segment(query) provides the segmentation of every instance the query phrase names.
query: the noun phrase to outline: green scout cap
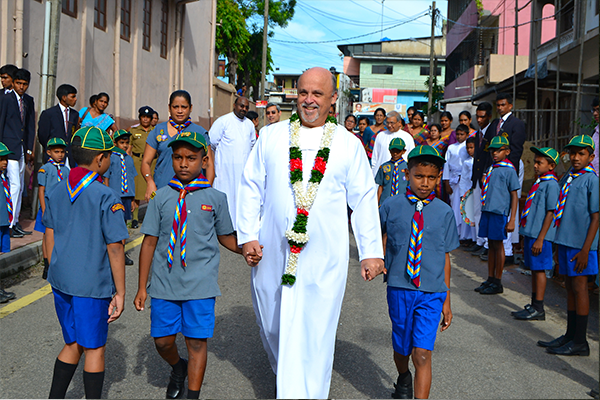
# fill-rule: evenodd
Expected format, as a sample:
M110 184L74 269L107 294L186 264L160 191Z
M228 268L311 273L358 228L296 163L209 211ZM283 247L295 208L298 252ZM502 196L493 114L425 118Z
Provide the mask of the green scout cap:
M405 148L405 142L400 138L393 138L389 145L389 150L396 149L400 150L404 150Z
M117 130L113 135L113 141L115 142L122 137L127 137L132 135L131 133L125 130L121 129L119 130Z
M509 141L506 137L502 136L497 136L493 138L492 139L488 147L488 149L498 149L503 147L504 146L509 146Z
M559 164L559 155L558 151L550 147L538 148L531 146L530 150L537 155L545 157L548 157L553 160L555 164Z
M81 147L85 149L99 151L107 151L111 150L115 147L111 138L105 131L100 129L96 127L84 127L77 130L74 136L81 138Z
M591 147L593 151L594 149L595 151L595 145L593 140L590 136L586 135L579 135L572 138L569 143L565 148L566 149L570 147Z
M207 146L206 141L203 134L195 132L182 132L176 136L168 145L170 147L177 143L181 143L182 142L190 144L195 147L199 149L203 148L207 152Z
M437 149L427 145L420 145L416 147L415 147L409 154L407 158L409 160L416 157L425 156L431 156L436 157L443 161L444 163L446 162L445 158L441 156Z
M54 146L58 146L67 147L67 145L65 141L63 139L54 137L49 140L46 147L48 148Z
M0 156L6 156L10 154L14 154L14 152L10 151L4 143L0 142Z

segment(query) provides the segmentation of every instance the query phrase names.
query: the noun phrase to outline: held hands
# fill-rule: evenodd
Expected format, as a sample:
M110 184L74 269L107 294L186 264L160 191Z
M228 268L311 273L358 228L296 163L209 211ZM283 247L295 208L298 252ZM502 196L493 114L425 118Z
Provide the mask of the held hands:
M252 241L242 244L242 253L247 263L251 267L256 267L262 258L262 250L264 246L260 245L258 241L254 240L256 241Z
M365 281L370 281L380 274L383 273L387 274L387 270L384 267L384 260L379 258L370 258L368 259L363 259L361 262L361 275Z
M574 270L575 272L580 273L587 267L589 255L589 251L581 250L570 260L571 262L576 261L576 264Z
M112 299L109 305L108 314L109 315L108 324L118 319L121 315L123 311L124 307L124 296L118 293L116 293Z
M543 246L543 241L540 241L538 238L534 243L531 248L532 254L535 256L539 256L537 255L541 254Z
M442 313L443 318L441 324L441 329L440 331L442 332L447 329L451 324L451 322L453 317L451 309L449 302L444 302Z
M145 288L140 288L137 293L133 303L137 311L143 311L145 306L145 302L147 297L147 292Z

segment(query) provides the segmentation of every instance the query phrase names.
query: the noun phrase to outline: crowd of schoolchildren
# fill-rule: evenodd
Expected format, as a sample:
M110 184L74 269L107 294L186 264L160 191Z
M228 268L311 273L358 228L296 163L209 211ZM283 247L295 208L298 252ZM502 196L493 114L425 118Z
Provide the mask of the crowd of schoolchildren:
M518 211L519 191L522 185L512 153L519 134L505 134L510 115L495 122L496 130L485 132L491 116L491 104L482 102L477 111L479 129L473 129L470 112L462 111L458 128L451 130L452 114L443 111L440 124L424 125L424 114L412 107L407 110L408 124L396 113L388 130L385 124L386 111L378 108L371 128L365 119L346 118L345 127L351 131L356 124L368 158L384 139L390 157L374 171L384 243L388 306L392 327L394 359L398 372L393 398L428 398L431 385L431 357L441 316L441 332L449 327L453 318L450 306L450 252L461 245L478 246L477 237L488 240L488 278L475 290L482 294L501 294L507 235L520 227L524 240L524 263L532 272L532 302L513 314L514 318L528 320L544 319L545 270L553 268L553 246L558 255L559 273L566 276L567 302L567 333L549 342L537 342L551 354L590 355L586 335L589 307L588 278L598 275L598 177L592 162L596 162L598 127L594 136L575 135L565 147L572 168L560 178L554 172L561 158L557 149L534 147L536 180L529 193L523 211ZM136 208L136 169L130 147L131 131L115 129L112 136L99 127L89 126L71 130L68 141L53 135L45 144L47 161L38 171L40 209L35 229L43 231L44 276L52 286L55 306L65 343L55 362L49 398L64 398L81 357L85 353L83 377L86 398L100 398L104 379L104 355L109 323L120 317L124 307L127 224ZM198 398L207 363L207 339L213 336L215 317L215 297L221 295L218 285L219 243L232 252L240 253L225 195L213 188L203 172L208 170L210 142L205 132L188 131L189 112L183 122L169 120L176 131L156 137L171 150L174 175L167 185L152 192L141 230L144 237L140 251L138 291L133 302L137 310L144 310L148 294L151 298L151 332L158 353L172 367L166 398ZM27 137L15 142L6 127L10 118L18 118L25 126L24 91L5 85L4 75L29 82L25 74L1 68L4 89L0 98L0 171L5 195L0 197L0 241L3 252L10 250L10 232L18 213L11 192L11 162L19 166L34 147ZM169 105L191 109L191 98L185 91L173 93ZM65 132L69 133L68 96L73 92L58 89L57 96L66 110L64 116ZM180 331L185 337L189 360L181 358L174 339ZM146 135L151 113L149 107L140 108L140 118ZM475 208L468 212L478 223L464 222L465 206ZM12 116L8 110L14 97L18 106ZM593 102L594 116L598 122L598 99ZM414 382L408 366L411 358L415 368ZM485 169L479 180L475 170ZM500 98L512 106L511 97ZM467 205L468 195L476 198Z

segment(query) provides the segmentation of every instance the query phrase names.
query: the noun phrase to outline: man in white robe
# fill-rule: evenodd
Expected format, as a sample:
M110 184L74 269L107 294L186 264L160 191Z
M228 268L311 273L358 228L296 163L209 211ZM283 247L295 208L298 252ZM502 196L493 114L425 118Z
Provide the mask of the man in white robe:
M340 125L336 125L324 176L308 216L307 231L309 239L299 256L295 284L282 286L282 277L291 250L284 233L292 227L297 214L290 178L290 121L282 121L264 129L251 153L243 173L238 194L243 201L239 203L237 213L238 243L243 244L242 252L246 256L256 254L263 258L253 269L251 283L254 308L262 340L273 370L277 376L277 398L328 398L331 379L336 332L348 273L349 241L347 205L353 210L351 220L361 262L361 274L365 280L371 280L383 271L383 253L375 183L370 173L369 163L360 140L350 134ZM303 182L306 187L322 137L329 109L336 99L335 84L329 71L322 68L312 68L305 72L298 81L298 108L302 126L300 130L300 149L302 153ZM261 203L265 209L259 226Z
M236 218L237 190L243 169L249 154L256 140L254 124L246 116L249 106L248 98L240 97L235 100L233 112L222 116L214 122L209 132L211 147L214 153L215 175L213 187L226 194L229 208L234 226L236 229Z
M371 162L372 162L372 173L374 178L376 176L380 166L391 159L391 154L389 150L389 145L393 138L401 138L405 143L405 152L403 157L406 162L407 160L407 156L415 146L415 142L411 134L401 129L400 115L397 111L392 111L387 114L387 124L388 130L381 131L377 136L374 143Z

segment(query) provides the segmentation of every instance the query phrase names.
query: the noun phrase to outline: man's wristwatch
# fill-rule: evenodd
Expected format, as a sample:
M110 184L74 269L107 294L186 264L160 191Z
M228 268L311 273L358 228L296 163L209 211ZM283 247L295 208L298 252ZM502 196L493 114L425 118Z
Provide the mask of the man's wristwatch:
M29 155L32 155L34 153L30 150L28 150L25 152Z

